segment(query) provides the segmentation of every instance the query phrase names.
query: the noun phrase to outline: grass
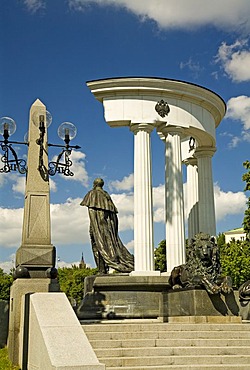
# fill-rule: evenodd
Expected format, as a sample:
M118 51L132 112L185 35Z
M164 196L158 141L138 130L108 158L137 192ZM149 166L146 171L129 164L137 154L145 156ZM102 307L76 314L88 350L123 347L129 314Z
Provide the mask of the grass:
M17 366L13 366L10 361L9 362L7 347L0 349L0 370L19 370L19 367Z

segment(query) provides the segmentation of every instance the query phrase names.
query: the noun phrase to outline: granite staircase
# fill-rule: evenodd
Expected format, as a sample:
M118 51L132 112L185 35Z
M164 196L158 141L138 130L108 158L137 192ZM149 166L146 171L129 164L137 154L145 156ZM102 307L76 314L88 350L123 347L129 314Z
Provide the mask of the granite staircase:
M166 370L170 369L175 370L218 370L250 370L250 324L246 323L229 323L225 324L207 323L197 324L148 322L147 321L130 323L126 322L102 322L82 325L85 332L100 362L106 364L106 370Z

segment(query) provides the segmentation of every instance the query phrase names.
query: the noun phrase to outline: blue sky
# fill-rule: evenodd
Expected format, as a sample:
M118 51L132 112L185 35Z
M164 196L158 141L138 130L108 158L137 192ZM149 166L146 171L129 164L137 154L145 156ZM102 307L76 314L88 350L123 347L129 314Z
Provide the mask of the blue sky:
M133 76L158 77L182 80L203 86L219 94L227 104L229 110L217 130L217 151L213 159L213 171L218 233L241 226L246 206L246 196L241 178L244 171L242 163L249 158L250 132L250 42L249 38L250 24L250 0L135 0L51 0L3 0L1 4L0 61L0 116L10 116L16 121L17 129L12 139L22 141L28 127L29 106L39 97L53 116L53 122L49 129L49 142L58 143L57 128L64 121L74 122L79 132L72 143L80 145L82 149L72 154L75 176L70 179L57 175L51 178L51 200L52 242L56 247L61 266L80 261L82 251L87 264L94 266L89 239L87 210L79 206L80 201L90 188L95 177L104 177L105 188L111 195L119 211L120 235L125 245L132 250L133 246L133 135L128 128L111 129L104 121L102 105L95 99L86 85L86 81L105 78ZM7 271L13 265L14 255L21 242L22 215L24 200L24 177L14 172L10 174L0 174L0 266ZM155 246L165 237L164 212L164 146L154 131L152 137L153 174L155 221ZM26 147L16 146L20 158L27 156ZM51 147L49 157L53 158L58 152Z

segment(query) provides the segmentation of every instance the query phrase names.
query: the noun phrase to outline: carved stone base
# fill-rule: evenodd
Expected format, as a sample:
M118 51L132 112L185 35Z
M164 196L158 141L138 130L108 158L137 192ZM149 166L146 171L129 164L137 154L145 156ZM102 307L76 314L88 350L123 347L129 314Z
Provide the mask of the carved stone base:
M53 245L23 245L17 250L16 257L16 267L22 266L28 269L29 274L31 278L46 278L46 271L47 269L55 266L55 262L56 250Z

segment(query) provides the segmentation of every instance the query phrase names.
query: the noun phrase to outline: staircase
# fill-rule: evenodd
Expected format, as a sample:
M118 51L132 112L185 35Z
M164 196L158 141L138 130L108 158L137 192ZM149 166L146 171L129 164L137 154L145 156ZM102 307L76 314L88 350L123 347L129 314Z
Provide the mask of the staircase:
M209 323L197 324L163 323L151 321L147 322L141 319L141 322L114 322L104 321L100 323L84 324L82 326L100 362L106 364L106 370L166 370L170 369L187 370L204 370L208 369L212 370L250 370L250 324L245 323L233 324L213 324Z

